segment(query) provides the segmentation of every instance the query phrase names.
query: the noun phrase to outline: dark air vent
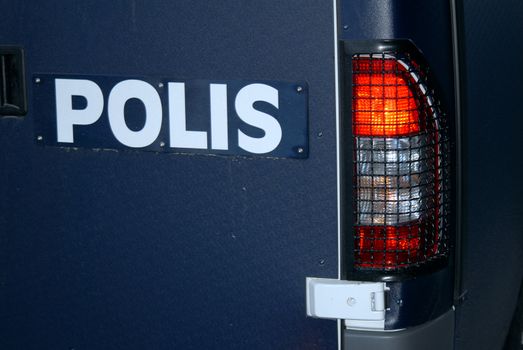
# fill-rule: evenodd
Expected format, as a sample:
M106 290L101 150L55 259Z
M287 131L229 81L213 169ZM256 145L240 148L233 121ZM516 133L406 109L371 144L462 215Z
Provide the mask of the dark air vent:
M11 115L25 115L27 111L27 106L25 86L25 77L23 52L22 48L9 46L0 46L0 116Z

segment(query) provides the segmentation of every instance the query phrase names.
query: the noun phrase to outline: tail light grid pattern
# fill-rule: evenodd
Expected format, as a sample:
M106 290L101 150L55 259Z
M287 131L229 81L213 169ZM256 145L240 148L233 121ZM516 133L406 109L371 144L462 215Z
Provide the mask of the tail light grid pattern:
M448 254L449 172L448 135L445 117L431 89L427 85L428 76L426 67L419 66L407 54L389 53L356 55L352 58L353 90L352 112L354 143L354 179L355 207L354 255L356 269L399 270L422 265Z

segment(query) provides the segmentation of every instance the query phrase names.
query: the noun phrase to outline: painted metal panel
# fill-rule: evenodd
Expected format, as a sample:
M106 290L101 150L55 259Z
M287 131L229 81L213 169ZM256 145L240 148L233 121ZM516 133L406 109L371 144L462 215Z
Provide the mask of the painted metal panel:
M335 349L337 345L336 323L305 318L305 276L337 277L336 154L333 23L331 2L320 1L162 1L158 0L65 2L61 1L4 1L0 2L3 12L8 14L0 24L0 42L21 45L26 49L27 76L40 72L63 74L138 76L172 76L186 79L307 81L309 88L309 157L305 159L279 159L175 154L41 147L35 143L35 122L42 111L34 109L34 83L28 86L29 114L24 118L1 118L0 128L0 347L7 349Z
M520 38L523 28L521 18L523 3L515 0L501 2L457 0L461 56L461 73L463 116L462 128L463 214L462 220L463 232L462 304L457 308L456 349L502 349L518 302L518 294L523 278L523 208L521 201L523 194L521 144L521 132L523 128L520 105L523 82L523 66L519 63L523 54L523 42Z

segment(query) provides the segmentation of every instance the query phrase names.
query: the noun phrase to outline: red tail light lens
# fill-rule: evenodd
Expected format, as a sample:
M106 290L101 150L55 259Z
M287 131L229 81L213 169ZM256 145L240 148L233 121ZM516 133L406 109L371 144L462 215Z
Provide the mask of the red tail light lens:
M425 84L424 74L419 65L408 58L383 54L367 55L355 55L352 60L353 84L352 122L354 141L354 174L356 223L354 236L355 250L355 267L363 269L377 269L388 270L406 268L424 263L436 257L446 254L444 216L444 194L446 190L446 143L442 133L441 114L431 91Z
M415 98L413 92L409 87L408 74L403 66L393 59L384 59L376 62L369 58L359 58L353 60L353 66L359 73L354 75L354 85L353 94L354 98L353 113L353 134L360 136L398 136L419 133L421 124L419 120L419 103Z

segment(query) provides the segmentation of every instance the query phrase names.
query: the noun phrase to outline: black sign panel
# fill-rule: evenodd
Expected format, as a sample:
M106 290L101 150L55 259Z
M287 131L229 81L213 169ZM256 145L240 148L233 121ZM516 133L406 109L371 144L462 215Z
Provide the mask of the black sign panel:
M129 149L167 152L303 158L308 157L308 88L305 82L245 81L220 81L163 79L57 75L40 74L34 76L35 94L35 137L38 142L46 145L66 147L80 147L98 149Z

